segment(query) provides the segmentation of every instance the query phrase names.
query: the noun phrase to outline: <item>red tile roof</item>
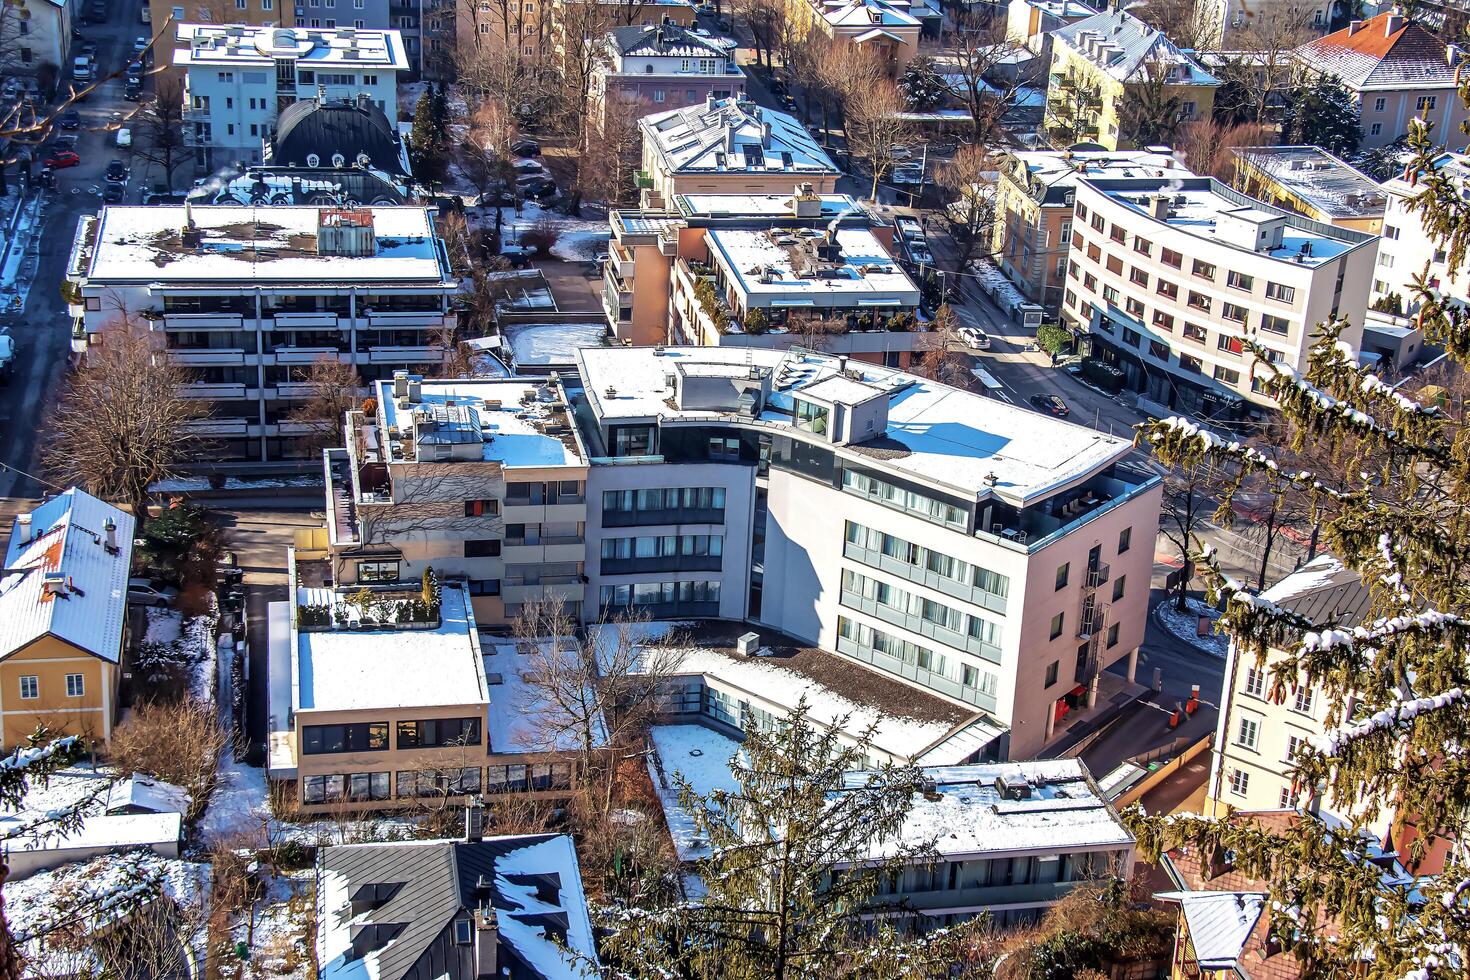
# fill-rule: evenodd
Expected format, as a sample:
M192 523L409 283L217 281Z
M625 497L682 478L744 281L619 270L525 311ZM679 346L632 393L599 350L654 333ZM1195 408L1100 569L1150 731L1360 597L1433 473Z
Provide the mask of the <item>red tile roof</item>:
M1298 56L1315 70L1337 76L1352 89L1369 89L1454 86L1457 72L1447 61L1445 42L1421 25L1399 15L1383 13L1365 22L1356 31L1346 28L1307 43L1297 49ZM1389 26L1398 28L1390 33Z

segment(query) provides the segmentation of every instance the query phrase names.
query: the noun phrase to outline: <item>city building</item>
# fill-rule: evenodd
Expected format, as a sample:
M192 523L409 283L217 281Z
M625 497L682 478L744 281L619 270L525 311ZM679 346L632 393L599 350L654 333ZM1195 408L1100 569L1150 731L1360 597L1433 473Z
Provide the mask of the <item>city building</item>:
M67 272L74 334L82 348L128 321L157 333L173 361L196 372L185 394L212 402L213 417L195 424L216 443L218 460L253 464L309 458L312 426L287 419L293 406L311 395L305 379L314 360L326 357L352 364L368 385L402 368L434 369L443 358L434 336L455 321L450 302L460 288L427 208L413 206L342 209L322 207L202 207L186 206L109 206L79 221Z
M722 347L584 348L578 352L580 388L567 387L572 417L594 463L588 471L586 619L628 610L661 619L716 616L769 628L955 702L984 710L1009 729L1009 758L1028 758L1125 680L1105 667L1125 659L1130 683L1142 634L1160 493L1158 477L1129 466L1130 442L895 370L831 354ZM707 558L686 569L685 540L698 556L701 536L721 539L719 568ZM623 565L623 553L647 559Z
M645 209L662 210L677 194L708 194L729 193L764 194L788 192L800 182L811 182L817 193L832 193L842 171L794 116L760 106L741 95L722 100L708 98L702 104L645 116L639 123L642 134L642 169L637 179L642 192L641 203Z
M370 976L378 980L415 980L430 971L441 980L483 980L501 976L522 980L592 980L599 972L596 946L572 836L545 834L484 837L477 808L464 839L345 844L321 848L317 858L318 893L313 972L323 980Z
M781 228L813 232L838 220L847 228L868 228L890 254L895 248L892 226L877 219L859 202L846 194L818 194L807 183L782 194L677 194L664 210L614 210L608 213L612 232L609 250L610 259L604 270L603 306L615 337L640 345L670 342L675 268L678 262L709 265L711 259L706 230L726 228L760 231ZM767 344L777 341L781 335L738 334L724 336L720 342L753 342Z
M1420 305L1413 283L1416 277L1426 275L1429 287L1443 291L1450 299L1470 296L1470 282L1463 270L1454 276L1449 273L1446 245L1424 229L1423 218L1414 208L1414 199L1425 191L1420 184L1421 175L1408 166L1402 173L1381 185L1388 197L1372 286L1373 304L1387 303L1403 314L1415 313ZM1470 181L1470 156L1457 153L1442 153L1434 158L1434 172L1446 174L1463 187Z
M1305 34L1321 34L1329 30L1335 18L1346 22L1348 7L1340 0L1214 0L1210 4L1202 6L1197 15L1206 31L1203 40L1208 47L1215 50L1250 50L1259 46L1251 41L1256 37L1299 37ZM1358 9L1376 12L1383 4L1367 3Z
M0 46L0 73L8 77L23 76L39 76L45 69L53 80L65 81L71 77L69 54L77 4L72 0L16 0L8 6L8 14L0 30L4 35L4 44Z
M410 69L399 33L389 30L285 28L178 23L174 65L183 70L184 128L200 165L212 169L232 162L259 163L263 157L262 141L271 137L279 115L298 100L315 98L320 101L367 98L390 120L398 119L397 77Z
M1077 180L1089 177L1128 177L1193 176L1172 153L1156 149L1125 151L1076 150L1058 151L1014 151L1007 153L997 181L991 251L998 265L1026 299L1041 305L1055 317L1063 298Z
M1161 413L1176 411L1204 418L1235 419L1263 413L1272 403L1262 387L1263 369L1243 343L1248 337L1262 344L1271 360L1304 372L1317 325L1340 313L1351 320L1340 339L1356 348L1362 337L1361 311L1366 309L1377 237L1305 219L1241 194L1209 177L1122 179L1082 179L1077 185L1062 316L1064 324L1079 334L1084 351L1121 371L1119 382Z
M262 162L270 167L331 168L336 157L342 157L342 165L372 171L402 183L412 176L407 147L400 135L395 121L386 114L383 106L370 99L365 92L354 97L327 101L316 97L299 99L282 110L263 147Z
M179 24L219 21L220 5L213 0L185 0L184 4L174 5L163 0L150 0L148 7L150 36L159 39L152 49L155 67L162 69L173 68L175 52L170 40ZM264 27L291 27L295 25L297 4L283 0L235 0L233 8L229 10L229 20L231 24Z
M1468 112L1457 91L1461 51L1403 13L1398 7L1367 20L1354 20L1345 28L1302 45L1294 51L1297 61L1308 71L1336 78L1355 96L1359 106L1363 148L1383 147L1407 133L1410 121L1417 118L1433 123L1433 139L1454 150L1466 148L1467 136L1460 128Z
M1261 662L1232 643L1227 662L1205 806L1212 812L1298 809L1319 815L1324 808L1323 801L1294 787L1291 772L1298 748L1327 731L1327 717L1333 706L1321 688L1303 683L1275 691L1273 664L1285 655L1272 649ZM1305 618L1324 629L1359 627L1371 613L1372 595L1357 575L1328 554L1312 560L1262 593L1261 598ZM1419 834L1413 817L1386 806L1381 812L1339 813L1338 818L1363 820L1364 830L1407 862L1410 845ZM1420 872L1437 873L1449 850L1449 845L1437 837L1430 842ZM1351 701L1343 713L1351 715Z
M1376 235L1381 231L1388 196L1376 181L1339 158L1316 146L1234 147L1236 188L1258 199L1323 223Z
M885 61L894 75L901 72L904 66L917 55L920 37L924 32L924 19L933 19L937 5L904 0L788 0L785 13L794 23L803 25L809 36L820 34L831 40L848 43L875 54Z
M1078 759L922 768L924 791L914 793L904 825L892 839L878 843L870 857L877 861L901 847L932 846L932 852L903 865L901 872L883 880L872 900L875 914L922 917L919 929L942 927L986 914L998 929L1037 921L1045 910L1081 884L1128 877L1134 864L1134 840ZM655 751L649 767L679 859L688 865L711 853L710 845L680 801L675 776L683 777L702 796L716 790L739 791L728 765L741 749L738 740L699 725L655 726L650 733ZM841 793L862 787L871 774L860 771L847 773Z
M525 656L510 640L481 639L471 602L472 581L429 573L416 580L384 576L335 587L324 583L324 562L301 561L293 548L289 556L290 600L270 604L269 778L290 785L292 800L305 814L421 807L442 808L463 798L514 793L561 795L571 789L575 745L546 726L525 671L540 659Z
M606 57L596 66L593 87L594 113L605 121L608 112L634 112L638 118L648 113L702 105L710 98L718 101L741 96L745 91L745 75L735 62L733 41L666 23L652 25L616 27L605 37Z
M1006 35L1008 40L1020 45L1041 58L1041 65L1050 65L1052 57L1052 34L1062 27L1093 16L1098 13L1098 8L1078 0L1010 0L1007 10Z
M1134 146L1126 127L1125 105L1145 85L1163 85L1180 103L1182 120L1210 119L1219 82L1190 52L1180 48L1156 29L1121 9L1111 9L1058 28L1053 34L1053 51L1044 126L1053 144L1062 147L1081 142L1094 142L1109 150Z
M118 711L117 692L128 633L126 593L131 564L134 517L74 487L14 519L0 582L0 742L16 748L41 725L103 744L109 740Z

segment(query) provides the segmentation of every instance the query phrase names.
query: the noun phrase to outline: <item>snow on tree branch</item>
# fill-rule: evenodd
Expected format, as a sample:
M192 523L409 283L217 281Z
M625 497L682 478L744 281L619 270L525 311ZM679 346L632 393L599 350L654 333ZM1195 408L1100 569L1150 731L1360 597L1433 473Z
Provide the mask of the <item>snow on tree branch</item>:
M37 746L20 746L8 756L0 760L0 770L26 769L38 766L57 756L73 751L79 743L79 737L74 735L57 739L45 745Z
M1465 696L1464 689L1457 686L1445 692L1397 702L1375 712L1369 717L1359 722L1330 729L1321 735L1310 737L1308 741L1314 750L1328 757L1336 757L1342 755L1342 749L1354 742L1377 732L1392 730L1406 725L1425 713L1441 710L1462 702Z

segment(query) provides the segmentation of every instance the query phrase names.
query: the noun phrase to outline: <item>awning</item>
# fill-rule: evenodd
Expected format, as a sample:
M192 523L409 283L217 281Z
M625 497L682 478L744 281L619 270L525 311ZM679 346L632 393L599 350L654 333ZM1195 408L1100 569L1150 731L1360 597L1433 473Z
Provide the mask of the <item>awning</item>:
M858 305L862 307L884 307L899 306L898 301L891 299L859 299Z
M813 307L816 305L814 299L787 299L785 300L773 300L770 305L773 307Z

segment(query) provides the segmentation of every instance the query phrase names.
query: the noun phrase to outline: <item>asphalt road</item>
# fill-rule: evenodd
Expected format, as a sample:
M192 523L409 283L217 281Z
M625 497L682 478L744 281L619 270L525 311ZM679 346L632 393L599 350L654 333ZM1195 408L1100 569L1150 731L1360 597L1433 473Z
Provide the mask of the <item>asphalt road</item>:
M0 466L0 496L39 496L44 485L16 470L34 473L36 447L44 427L48 408L54 404L69 359L70 319L60 292L78 218L99 208L104 184L102 174L111 158L128 158L115 145L113 113L126 113L136 106L122 99L123 81L113 79L77 106L82 122L76 149L82 160L79 166L58 171L56 191L48 191L36 273L23 313L8 316L17 344L17 362L11 379L0 390ZM97 42L101 76L121 69L131 55L133 41L140 27L135 6L110 5L108 23L81 27L85 38Z

